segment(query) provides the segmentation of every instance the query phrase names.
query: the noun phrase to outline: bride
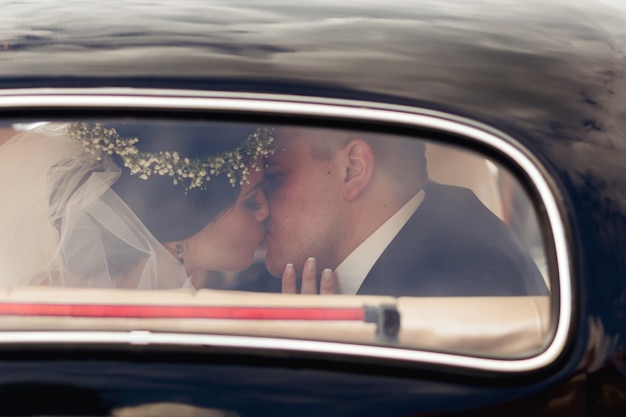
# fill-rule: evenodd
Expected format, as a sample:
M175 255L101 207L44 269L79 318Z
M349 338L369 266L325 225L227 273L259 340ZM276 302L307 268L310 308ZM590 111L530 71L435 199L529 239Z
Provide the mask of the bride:
M264 158L273 152L271 131L229 124L203 123L179 124L152 121L117 123L48 123L17 135L0 147L0 286L50 285L80 287L110 287L152 289L189 287L188 276L203 270L232 271L245 269L253 262L253 254L265 235L263 222L269 214L267 201L260 187L263 175Z

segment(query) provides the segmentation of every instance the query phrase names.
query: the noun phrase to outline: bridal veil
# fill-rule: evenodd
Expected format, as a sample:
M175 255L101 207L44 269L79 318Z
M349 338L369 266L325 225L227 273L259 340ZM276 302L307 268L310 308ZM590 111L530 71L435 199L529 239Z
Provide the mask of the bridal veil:
M174 257L162 246L115 192L109 187L120 177L120 169L109 155L85 152L80 142L72 139L68 133L69 124L48 123L16 135L0 147L0 285L7 287L41 285L106 288L113 287L147 289L181 288L187 280L184 270Z

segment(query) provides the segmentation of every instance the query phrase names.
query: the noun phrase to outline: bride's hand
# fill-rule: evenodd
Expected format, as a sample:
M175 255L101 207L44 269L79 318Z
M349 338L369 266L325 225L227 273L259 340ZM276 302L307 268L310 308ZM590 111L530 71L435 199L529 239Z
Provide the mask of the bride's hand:
M317 294L317 285L316 281L317 267L315 258L308 258L305 262L303 268L302 277L301 294ZM282 293L291 294L297 294L296 279L296 273L293 264L288 264L285 268L282 275ZM320 290L319 294L334 294L334 289L335 277L331 269L326 269L322 271L320 282Z

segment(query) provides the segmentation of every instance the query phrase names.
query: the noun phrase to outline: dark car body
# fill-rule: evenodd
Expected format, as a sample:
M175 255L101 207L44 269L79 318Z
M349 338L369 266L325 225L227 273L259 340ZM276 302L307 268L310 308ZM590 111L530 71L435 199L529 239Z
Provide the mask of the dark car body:
M323 415L354 416L483 415L620 416L626 414L626 62L626 7L619 2L436 1L388 2L327 2L295 3L281 0L268 2L169 2L5 3L0 21L0 116L3 120L56 117L64 111L118 115L120 109L158 113L168 110L147 105L151 96L183 97L204 94L226 100L215 112L231 115L242 111L228 106L229 98L280 102L274 113L266 105L256 115L251 105L246 116L259 119L264 112L275 118L292 103L304 106L286 119L312 121L331 117L306 110L306 103L338 106L338 114L349 120L341 106L440 112L490 127L514 139L527 156L540 166L563 218L571 271L571 321L563 331L562 349L548 362L521 372L470 368L448 364L264 347L263 343L199 346L193 343L146 342L139 333L128 344L45 339L38 343L3 343L0 347L0 415L108 415L123 409L136 408L137 415L225 412L234 415ZM151 410L150 403L176 403L174 408ZM114 97L108 102L88 99L94 95ZM115 103L116 94L125 95L127 102ZM57 98L73 96L66 104ZM170 110L182 114L188 107Z

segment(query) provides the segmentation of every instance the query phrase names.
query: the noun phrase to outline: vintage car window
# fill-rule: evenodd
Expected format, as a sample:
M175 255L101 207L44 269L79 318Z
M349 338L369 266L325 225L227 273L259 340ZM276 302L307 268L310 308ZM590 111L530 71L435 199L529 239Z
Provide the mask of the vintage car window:
M450 353L490 358L528 358L541 352L549 343L555 318L549 313L558 301L551 293L556 277L550 269L550 243L528 187L505 162L467 146L453 145L421 135L402 135L304 126L226 122L104 119L100 120L7 122L0 126L0 181L3 204L0 214L0 284L4 287L0 307L2 330L80 329L85 330L147 330L242 335L339 342Z

